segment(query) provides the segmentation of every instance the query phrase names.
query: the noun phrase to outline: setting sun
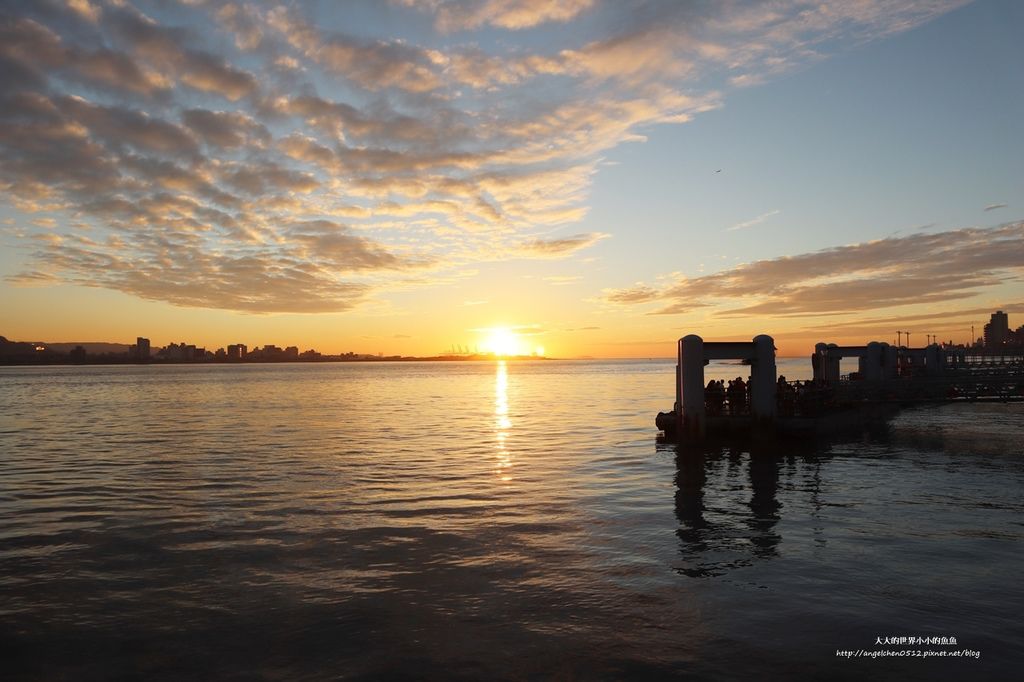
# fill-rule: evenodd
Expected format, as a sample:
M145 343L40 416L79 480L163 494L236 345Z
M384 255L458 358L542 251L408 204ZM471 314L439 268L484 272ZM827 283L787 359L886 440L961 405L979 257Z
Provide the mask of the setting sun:
M511 356L523 354L522 344L518 335L507 328L501 327L496 327L486 331L486 337L482 346L485 351L500 356Z

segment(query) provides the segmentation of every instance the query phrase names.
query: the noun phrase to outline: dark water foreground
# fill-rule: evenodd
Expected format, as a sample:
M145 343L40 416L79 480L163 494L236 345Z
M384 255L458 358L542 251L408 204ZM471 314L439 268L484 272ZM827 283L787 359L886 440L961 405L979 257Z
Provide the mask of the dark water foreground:
M654 442L653 415L671 404L671 363L549 363L521 364L23 368L0 370L0 654L2 679L651 679L685 677L692 679L1013 679L1024 643L1024 496L1024 404L952 406L904 412L888 429L843 442L807 443L770 451L713 449L682 453ZM875 644L899 638L956 637L957 644ZM723 367L723 379L747 368Z

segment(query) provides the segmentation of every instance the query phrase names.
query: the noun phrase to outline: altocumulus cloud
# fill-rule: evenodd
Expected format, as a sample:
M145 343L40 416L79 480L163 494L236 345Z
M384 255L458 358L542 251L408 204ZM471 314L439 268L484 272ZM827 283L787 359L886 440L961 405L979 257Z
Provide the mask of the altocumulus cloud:
M419 38L381 34L379 23L360 26L340 3L329 17L312 3L200 2L73 0L5 3L0 19L0 197L23 215L26 262L15 283L68 283L108 288L175 304L255 312L348 310L388 287L425 286L475 263L504 258L570 258L605 235L571 229L586 213L591 182L605 152L656 124L681 123L721 103L731 85L759 81L823 54L831 43L861 41L911 28L961 3L956 0L877 0L821 6L795 0L762 5L604 2L600 0L389 0L396 24L425 27ZM657 289L609 293L610 301L666 299L669 308L692 304ZM562 39L556 44L533 33L554 28ZM570 234L541 240L536 234ZM799 297L787 303L797 313Z
M521 251L524 255L548 258L561 258L581 249L586 248L609 235L601 233L585 233L562 238L548 239L534 239L523 244Z
M920 233L833 248L795 256L757 261L696 278L678 277L656 287L640 284L627 288L604 291L604 301L621 305L655 304L654 314L680 314L714 305L720 317L807 316L878 310L903 305L927 303L940 304L947 301L970 298L1013 277L1024 275L1024 223L1017 222L990 229L970 228L937 233Z

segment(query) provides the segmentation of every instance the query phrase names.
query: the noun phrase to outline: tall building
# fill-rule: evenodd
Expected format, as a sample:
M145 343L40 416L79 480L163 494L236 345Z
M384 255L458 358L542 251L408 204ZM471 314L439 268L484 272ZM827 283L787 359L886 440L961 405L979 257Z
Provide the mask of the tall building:
M241 360L245 358L247 354L247 346L244 344L232 344L227 347L227 357L231 360Z
M997 347L1005 345L1009 339L1009 332L1008 315L1001 310L992 314L989 322L984 327L984 341L987 348Z
M151 346L149 338L137 337L136 350L136 357L139 359L146 360L150 358Z

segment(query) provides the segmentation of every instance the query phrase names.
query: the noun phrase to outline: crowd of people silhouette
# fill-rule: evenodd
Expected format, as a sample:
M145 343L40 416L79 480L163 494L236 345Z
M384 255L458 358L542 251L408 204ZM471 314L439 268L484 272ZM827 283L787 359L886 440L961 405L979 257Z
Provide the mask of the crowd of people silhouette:
M778 376L776 395L778 414L782 416L807 415L820 409L822 405L828 403L831 393L825 385L811 381L788 381L785 375ZM709 380L704 391L706 413L710 416L736 416L750 414L750 380L744 380L741 376L731 380Z
M749 413L749 395L748 384L740 376L733 380L729 380L727 384L720 380L710 380L705 389L705 405L707 414L715 416L724 415L737 415Z

